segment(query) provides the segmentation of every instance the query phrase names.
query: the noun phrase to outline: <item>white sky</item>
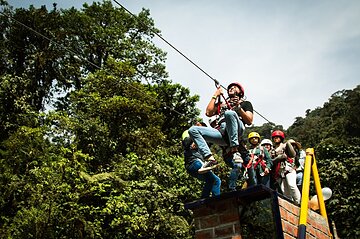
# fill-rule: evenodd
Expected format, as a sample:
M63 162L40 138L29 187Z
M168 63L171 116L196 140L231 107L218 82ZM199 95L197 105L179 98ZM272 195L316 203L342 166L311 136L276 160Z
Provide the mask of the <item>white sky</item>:
M142 8L150 9L150 13L155 22L156 27L162 31L162 36L218 81L225 86L234 81L238 81L244 86L247 99L252 102L255 110L271 121L288 128L298 116L304 117L307 109L314 109L321 106L338 90L355 88L360 82L360 0L320 0L314 1L306 0L298 1L276 0L271 1L259 0L225 0L221 1L209 0L117 0L133 13L138 14ZM201 118L207 119L203 112L215 89L214 82L166 44L156 37L155 44L169 54L165 65L172 81L190 88L192 94L200 94L200 101L197 106L202 110ZM81 7L84 2L92 3L92 1L76 0L8 0L9 5L28 8L31 3L36 7L46 4L50 11L53 2L58 2L58 8ZM255 113L254 124L261 125L267 122ZM114 1L113 6L119 6Z

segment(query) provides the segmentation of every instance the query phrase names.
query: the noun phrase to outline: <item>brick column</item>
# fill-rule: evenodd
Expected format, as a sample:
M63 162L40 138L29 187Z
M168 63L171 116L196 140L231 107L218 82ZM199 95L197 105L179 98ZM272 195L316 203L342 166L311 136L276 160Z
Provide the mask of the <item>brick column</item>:
M199 210L194 209L194 217L196 229L196 238L199 239L222 238L222 237L231 238L241 238L240 233L239 214L237 208L237 204L234 200L230 198L207 206L199 208Z
M300 208L285 199L280 197L276 192L262 185L235 192L225 193L215 198L209 198L200 200L186 204L185 208L193 210L195 229L195 239L235 239L250 238L254 236L258 238L296 239ZM315 212L309 210L307 219L306 238L311 239L330 238L329 232L325 218Z
M290 202L282 198L278 198L281 218L281 223L283 228L284 234L284 239L294 239L297 237L298 229L298 225L300 214L300 208L294 205ZM308 212L306 230L306 239L313 239L330 238L329 230L328 225L326 219L319 214L309 209Z

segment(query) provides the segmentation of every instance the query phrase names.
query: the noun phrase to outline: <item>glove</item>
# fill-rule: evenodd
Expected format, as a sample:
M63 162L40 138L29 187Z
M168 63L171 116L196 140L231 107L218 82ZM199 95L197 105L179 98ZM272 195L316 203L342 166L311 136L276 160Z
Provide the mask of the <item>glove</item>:
M240 100L241 99L237 96L233 96L235 97L231 97L229 101L229 104L233 107L235 107L241 104L239 102Z
M282 154L280 155L279 155L272 159L273 162L284 161L286 158L287 160L287 155L286 154Z

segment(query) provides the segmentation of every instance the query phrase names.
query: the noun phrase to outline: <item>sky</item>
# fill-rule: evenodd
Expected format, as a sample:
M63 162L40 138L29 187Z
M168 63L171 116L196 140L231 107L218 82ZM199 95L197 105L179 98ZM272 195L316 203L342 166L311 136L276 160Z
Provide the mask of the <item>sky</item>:
M200 67L213 78L217 79L224 87L233 82L239 82L244 86L246 99L252 103L255 110L254 117L254 125L259 126L269 121L282 126L286 129L294 123L296 117L304 117L307 109L313 110L318 107L322 107L337 90L354 89L360 82L360 0L319 0L315 1L305 0L299 1L277 0L268 1L262 0L226 0L220 1L208 0L116 0L133 13L138 14L142 8L149 9L156 26L160 30L163 37ZM189 88L192 95L200 95L200 100L196 106L201 110L201 117L207 120L205 109L216 89L212 80L159 38L155 37L154 41L158 47L167 52L166 68L172 81ZM9 4L15 7L25 7L46 5L50 11L53 2L57 2L57 7L65 9L73 6L81 9L83 2L91 3L94 1L76 0L8 0ZM117 3L113 1L114 6L120 7Z

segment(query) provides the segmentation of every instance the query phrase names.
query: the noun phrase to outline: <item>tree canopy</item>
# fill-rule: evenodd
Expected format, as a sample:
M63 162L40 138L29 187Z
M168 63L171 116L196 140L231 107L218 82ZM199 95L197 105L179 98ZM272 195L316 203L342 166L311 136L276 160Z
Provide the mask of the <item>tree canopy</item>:
M166 53L153 43L154 32L159 33L149 11L144 9L135 17L108 1L84 4L82 9L58 9L56 5L49 11L45 6L13 9L5 0L0 0L1 9L0 22L0 191L0 238L193 238L194 224L189 211L185 210L183 204L199 198L201 191L200 182L188 175L184 169L180 139L181 133L198 119L200 110L195 107L200 96L191 95L190 90L169 80L165 67ZM299 140L306 147L315 147L322 184L332 188L334 196L326 205L330 218L335 221L341 237L359 236L360 230L355 228L360 218L354 212L359 206L358 179L360 91L359 86L352 90L343 90L336 93L320 108L309 110L305 118L300 117L285 131L281 125L266 124L247 128L247 132L256 131L263 137L269 138L273 129L283 129L289 137ZM218 173L225 182L228 168L223 164Z
M84 4L83 9L58 10L55 6L50 12L45 8L13 9L4 3L3 15L1 15L1 51L0 114L1 120L0 171L1 189L0 204L1 210L0 225L0 236L15 238L191 238L193 231L190 213L184 209L183 202L196 199L200 194L198 188L199 183L187 175L183 168L179 139L183 130L187 128L199 114L199 110L194 108L199 96L190 96L190 90L168 80L165 68L165 53L154 45L151 40L157 31L147 9L140 12L136 18L119 8L113 7L110 1L90 5Z
M360 122L359 118L360 108L359 101L360 103L360 84L355 89L349 90L340 90L332 95L328 102L325 102L323 106L313 110L308 110L307 113L306 118L298 117L294 123L287 131L289 135L296 138L306 146L311 146L331 144L338 145L355 145L359 144L360 128Z

